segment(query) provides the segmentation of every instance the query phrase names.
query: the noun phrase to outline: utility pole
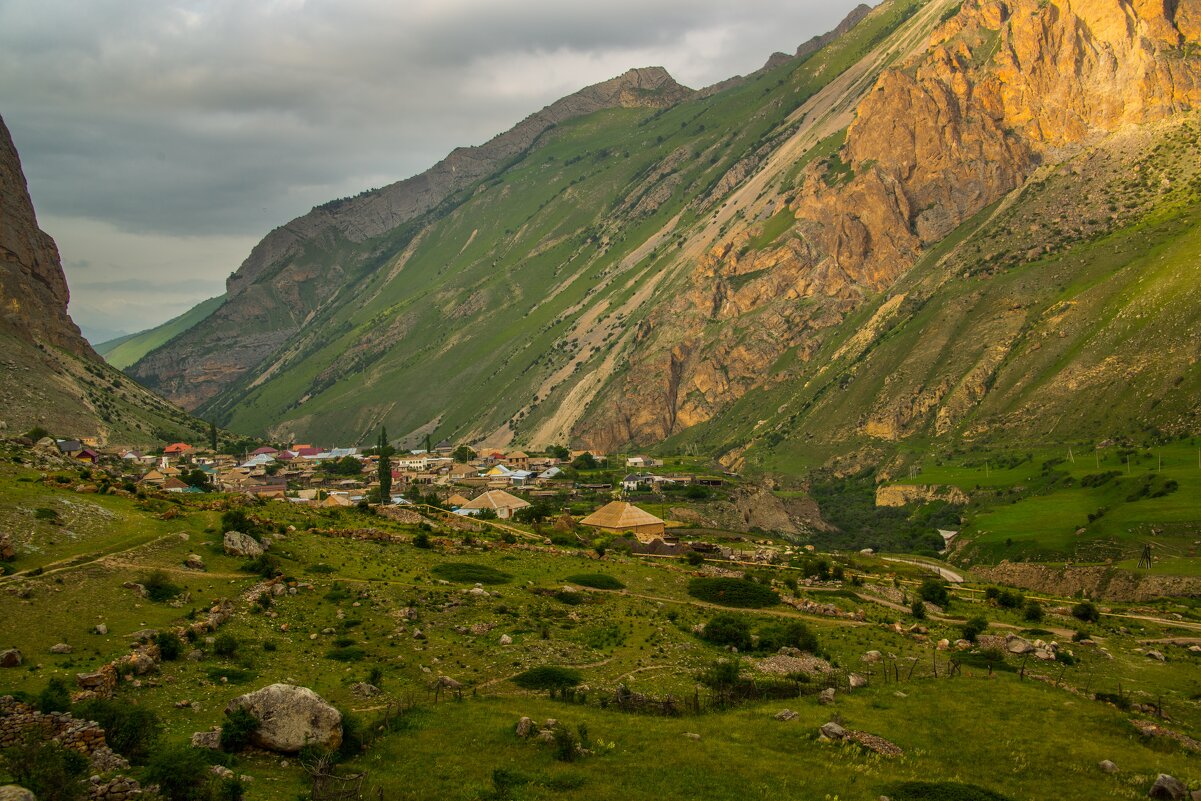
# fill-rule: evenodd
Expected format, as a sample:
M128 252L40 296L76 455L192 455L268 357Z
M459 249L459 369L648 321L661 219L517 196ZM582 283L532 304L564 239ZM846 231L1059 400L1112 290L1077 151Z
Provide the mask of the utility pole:
M1138 565L1140 569L1145 567L1149 569L1152 567L1151 545L1149 543L1144 544Z

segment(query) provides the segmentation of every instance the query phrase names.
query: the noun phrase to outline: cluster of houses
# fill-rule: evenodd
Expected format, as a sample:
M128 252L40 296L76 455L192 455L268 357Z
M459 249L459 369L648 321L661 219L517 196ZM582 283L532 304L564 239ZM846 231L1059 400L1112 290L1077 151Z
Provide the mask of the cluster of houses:
M139 484L170 492L195 493L214 490L319 507L355 506L379 488L379 457L356 448L324 448L298 443L283 449L262 446L238 458L179 442L168 444L160 453L145 454L135 450L109 451L82 441L60 440L56 443L63 456L94 464L103 456L117 457L132 472L140 473ZM453 458L454 446L445 441L430 449L391 456L392 494L384 503L407 505L414 490L426 497L433 495L458 515L493 515L505 521L539 500L591 491L595 493L635 492L659 489L668 484L713 483L714 479L675 475L662 477L646 470L664 463L646 456L626 457L626 467L638 470L625 476L618 485L577 483L564 474L564 465L585 454L602 461L606 455L592 451L571 451L564 460L551 455L532 455L520 450L485 450L464 463ZM616 534L630 534L645 542L665 537L665 521L623 500L612 501L579 521L584 525Z

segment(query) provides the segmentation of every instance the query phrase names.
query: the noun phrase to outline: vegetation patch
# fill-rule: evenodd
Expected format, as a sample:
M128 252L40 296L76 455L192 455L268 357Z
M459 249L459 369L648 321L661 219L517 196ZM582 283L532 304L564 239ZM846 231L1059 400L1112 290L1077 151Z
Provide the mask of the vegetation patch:
M470 563L442 563L431 569L431 573L439 578L460 583L476 583L493 585L504 584L512 580L513 575L488 566Z
M885 794L894 801L1012 801L1008 797L994 791L974 785L951 782L934 782L912 781L889 786Z
M576 574L566 577L565 581L581 586L588 587L593 589L610 590L618 590L623 589L627 586L616 578L607 574L595 573L587 574Z
M744 578L694 578L688 584L688 594L700 600L725 606L740 608L761 608L773 606L779 603L779 596L771 588Z

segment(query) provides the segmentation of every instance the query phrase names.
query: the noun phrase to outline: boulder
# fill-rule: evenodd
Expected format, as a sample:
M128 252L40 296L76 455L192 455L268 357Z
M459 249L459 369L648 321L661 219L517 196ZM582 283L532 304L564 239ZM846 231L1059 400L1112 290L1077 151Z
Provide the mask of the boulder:
M871 650L863 654L862 659L863 662L871 664L879 663L882 659L882 655L880 651L876 650Z
M862 675L855 673L851 673L848 677L848 684L851 689L856 689L866 687L868 683L867 679Z
M188 569L200 571L204 571L206 567L202 557L200 555L193 553L188 553L183 560L183 566Z
M281 753L296 753L309 744L328 749L338 749L342 739L342 714L309 688L277 683L234 699L226 706L226 713L238 708L247 709L261 724L250 740L253 744L264 749Z
M1181 781L1172 776L1160 773L1148 793L1148 797L1154 799L1165 799L1169 801L1177 801L1188 796L1187 788Z
M66 643L58 643L50 647L49 652L53 654L71 654L73 651L73 647Z
M1011 654L1020 655L1030 653L1034 650L1034 646L1028 641L1021 637L1015 636L1011 636L1007 638L1006 650Z
M0 667L9 668L18 667L22 664L23 658L21 651L15 648L0 651Z
M1098 767L1103 773L1110 774L1114 774L1118 772L1118 769L1115 763L1107 759L1098 763Z
M15 549L9 535L5 533L0 533L0 561L13 561L16 557Z
M510 645L513 643L512 637L506 634L502 634L499 640L499 644L503 646Z
M831 687L822 690L817 697L820 704L825 705L834 704L836 693L835 688Z
M1155 650L1150 650L1146 652L1145 656L1156 661L1162 662L1166 662L1166 658L1162 652Z
M100 635L107 635L108 631L107 625L103 623L98 623L93 628L93 633Z
M382 694L380 688L370 683L364 682L360 682L352 685L351 689L354 694L363 697L373 697Z
M847 731L840 725L832 721L824 724L819 728L820 734L832 740L839 740L847 737Z
M0 801L36 801L35 795L29 790L16 785L0 786Z
M224 533L224 551L227 555L253 558L264 554L264 548L258 541L246 534L235 531L229 531Z
M682 734L685 738L698 741L702 739L700 733L690 732L686 732Z
M773 716L775 720L784 722L793 720L799 717L798 713L789 709L783 709Z
M197 732L192 735L190 743L193 748L197 748L215 750L220 750L220 743L221 729L218 727L207 731Z
M518 737L526 738L532 735L535 730L535 725L533 720L527 716L523 716L516 725L516 733Z

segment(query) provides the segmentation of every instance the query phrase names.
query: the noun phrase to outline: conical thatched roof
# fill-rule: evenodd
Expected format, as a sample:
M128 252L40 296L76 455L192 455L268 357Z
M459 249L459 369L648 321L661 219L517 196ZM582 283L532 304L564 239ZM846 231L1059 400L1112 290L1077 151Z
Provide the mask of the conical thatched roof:
M528 502L502 490L492 490L482 494L461 507L465 509L488 509L497 510L503 508L518 509L530 506Z
M622 501L613 501L587 516L580 521L583 525L619 530L634 529L638 527L652 525L662 525L663 521L651 514L629 503Z
M456 493L450 496L446 501L446 504L453 507L459 507L468 503L469 499L460 494Z

